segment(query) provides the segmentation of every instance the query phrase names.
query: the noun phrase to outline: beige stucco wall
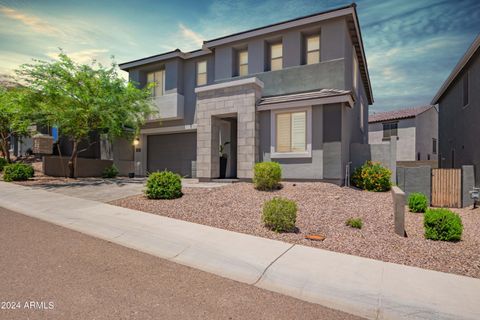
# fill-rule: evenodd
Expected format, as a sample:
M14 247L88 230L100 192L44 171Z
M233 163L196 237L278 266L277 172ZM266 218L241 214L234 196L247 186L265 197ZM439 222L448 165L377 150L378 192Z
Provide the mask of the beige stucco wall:
M398 120L398 129L397 152L397 161L412 161L416 160L416 137L415 118L408 119ZM369 123L369 144L388 144L389 141L383 141L383 125L380 121L379 123Z

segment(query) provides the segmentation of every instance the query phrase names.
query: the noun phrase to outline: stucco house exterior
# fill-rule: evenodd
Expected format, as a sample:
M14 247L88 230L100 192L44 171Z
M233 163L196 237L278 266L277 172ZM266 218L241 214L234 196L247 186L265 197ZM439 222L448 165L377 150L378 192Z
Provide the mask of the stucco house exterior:
M376 144L389 143L391 136L397 136L397 161L438 160L438 112L437 107L430 105L412 108L407 108L386 112L377 113L369 115L369 144Z
M462 165L474 165L477 186L480 180L480 149L478 144L480 133L480 33L467 51L454 68L432 100L432 104L438 104L439 108L439 165L444 168L461 168Z
M134 155L136 175L143 175L153 171L167 169L206 181L220 177L219 146L224 145L228 157L226 177L251 180L254 163L262 161L278 161L282 166L284 179L327 180L338 183L343 180L346 166L350 160L350 144L355 143L368 143L368 106L374 102L355 4L206 41L200 50L189 52L173 51L120 64L120 68L128 72L130 79L143 86L150 82L155 82L154 97L160 119L150 119L142 129Z

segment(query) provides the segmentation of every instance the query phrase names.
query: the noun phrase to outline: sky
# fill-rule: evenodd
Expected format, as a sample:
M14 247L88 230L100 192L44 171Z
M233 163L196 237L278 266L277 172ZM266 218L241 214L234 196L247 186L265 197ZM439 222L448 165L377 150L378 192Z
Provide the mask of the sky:
M108 65L112 56L119 63L146 57L179 48L183 51L200 49L202 41L261 26L350 4L344 1L298 0L251 0L247 1L235 0L178 0L174 1L152 0L121 1L105 0L0 0L0 74L11 74L21 63L30 63L32 58L47 60L56 58L60 47L77 62L88 63L93 59ZM361 0L356 2L375 102L370 113L428 104L460 58L480 32L480 0L474 0L380 0Z

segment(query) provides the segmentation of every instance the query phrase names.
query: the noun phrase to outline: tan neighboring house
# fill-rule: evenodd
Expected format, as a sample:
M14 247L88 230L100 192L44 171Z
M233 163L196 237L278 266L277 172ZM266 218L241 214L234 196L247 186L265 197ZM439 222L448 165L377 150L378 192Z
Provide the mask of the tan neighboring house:
M397 161L438 160L438 111L436 107L432 105L418 107L401 109L388 112L377 113L369 115L369 144L375 144L388 143L393 135L397 137Z

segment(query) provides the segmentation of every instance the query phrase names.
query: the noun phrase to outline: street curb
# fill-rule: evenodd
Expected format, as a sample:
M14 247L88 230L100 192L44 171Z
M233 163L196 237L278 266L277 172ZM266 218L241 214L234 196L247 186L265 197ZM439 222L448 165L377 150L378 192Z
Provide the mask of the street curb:
M188 266L228 278L370 319L480 319L480 279L461 276L390 263L262 238L137 211L4 182L0 182L0 206L36 218Z

